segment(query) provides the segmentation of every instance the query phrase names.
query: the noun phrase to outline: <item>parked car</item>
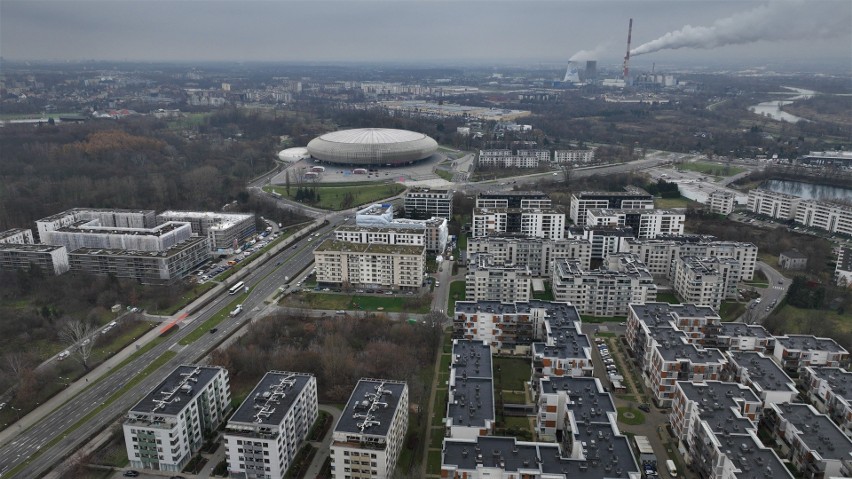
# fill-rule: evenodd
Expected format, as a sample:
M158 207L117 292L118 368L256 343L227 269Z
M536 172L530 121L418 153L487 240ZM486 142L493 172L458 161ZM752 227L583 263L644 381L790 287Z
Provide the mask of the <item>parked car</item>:
M123 474L124 477L137 477L141 474L137 471L133 470L126 470Z
M643 403L638 406L639 409L645 412L650 412L650 405L646 403Z

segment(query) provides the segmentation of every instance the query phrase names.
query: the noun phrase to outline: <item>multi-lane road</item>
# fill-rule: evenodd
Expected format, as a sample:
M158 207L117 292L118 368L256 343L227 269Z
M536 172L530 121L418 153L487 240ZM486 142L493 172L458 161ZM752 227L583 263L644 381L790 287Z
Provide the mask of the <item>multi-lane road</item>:
M284 277L293 277L313 261L311 238L303 238L283 249L261 265L250 264L242 280L253 289L243 304L244 312L235 318L229 318L219 324L215 333L207 334L184 347L178 343L207 320L228 306L234 298L226 294L220 295L184 321L178 331L159 344L134 359L130 363L90 386L0 447L0 477L6 477L10 471L37 453L41 455L11 477L31 478L42 475L62 459L74 453L87 438L93 436L126 411L157 384L165 374L179 364L196 361L252 318L258 309L263 307L265 299L272 295L285 281ZM70 432L68 430L104 403L155 360L169 350L177 354L157 371L148 376ZM329 224L318 230L317 237L323 237L343 220L342 214L328 216ZM47 448L47 444L59 436L58 442Z

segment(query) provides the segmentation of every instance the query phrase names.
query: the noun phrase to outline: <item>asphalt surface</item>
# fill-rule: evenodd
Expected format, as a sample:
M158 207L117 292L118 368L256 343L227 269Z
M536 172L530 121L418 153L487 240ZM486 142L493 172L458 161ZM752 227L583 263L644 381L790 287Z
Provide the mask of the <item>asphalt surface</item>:
M164 375L178 365L196 361L248 321L264 306L263 301L277 290L287 276L293 277L313 261L311 238L305 238L284 249L261 266L250 265L246 276L241 279L254 288L244 302L244 312L235 318L229 318L219 324L216 333L206 335L187 346L178 345L180 341L207 320L229 305L234 298L223 293L183 322L178 332L105 378L89 387L44 417L31 427L22 431L0 449L0 476L5 477L4 472L14 468L41 449L61 433L59 442L43 451L41 455L13 477L28 478L40 476L65 457L71 455L85 441L124 413L161 381ZM155 372L151 374L71 433L63 432L103 403L167 350L175 351L177 355ZM327 234L343 219L343 214L329 216L330 223L318 231L319 236ZM227 282L233 283L238 280L232 277Z
M792 280L785 277L779 272L767 264L759 261L756 266L767 278L767 288L746 286L760 294L760 302L753 300L749 302L746 312L737 320L750 324L761 323L779 305L786 294L789 287L792 283Z

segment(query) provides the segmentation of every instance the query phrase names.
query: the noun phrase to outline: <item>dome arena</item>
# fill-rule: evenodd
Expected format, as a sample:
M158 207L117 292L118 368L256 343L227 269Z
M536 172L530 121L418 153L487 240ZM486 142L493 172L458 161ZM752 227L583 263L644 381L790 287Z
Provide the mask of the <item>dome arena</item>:
M308 143L307 150L314 159L335 164L358 165L399 165L411 163L425 159L433 155L437 149L437 141L424 134L406 130L373 128L336 131L319 136Z

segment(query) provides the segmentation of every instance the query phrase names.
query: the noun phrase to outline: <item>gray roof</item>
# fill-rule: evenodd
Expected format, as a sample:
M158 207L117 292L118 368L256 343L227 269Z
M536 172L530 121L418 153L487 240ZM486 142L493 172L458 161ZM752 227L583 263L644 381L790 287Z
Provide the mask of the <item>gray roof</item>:
M231 417L228 423L244 423L277 426L281 424L297 398L307 386L312 378L313 374L275 371L271 371L266 373L261 380Z
M776 341L788 349L795 350L806 350L815 351L813 350L832 352L841 352L846 353L846 350L837 344L837 342L829 338L820 338L810 335L789 335L776 337Z
M669 361L673 361L688 360L693 363L703 364L712 363L724 363L725 359L720 350L713 348L704 349L693 344L685 344L679 341L671 342L658 340L658 348L664 360Z
M782 461L772 449L764 447L755 441L751 435L735 435L715 435L720 444L720 449L739 470L736 474L737 479L778 479L787 478L792 479L793 477Z
M777 406L783 417L799 431L798 436L809 449L816 452L824 459L849 460L852 449L852 442L826 415L817 413L811 406L804 404L793 404L788 403Z
M155 414L165 416L172 416L177 414L189 405L215 377L224 368L190 365L181 365L171 372L165 379L134 406L130 409L130 413L145 414Z
M752 390L738 383L711 381L704 383L694 383L687 381L678 381L677 384L689 400L695 402L699 410L700 418L708 424L714 433L742 434L751 429L756 429L757 425L749 419L734 412L740 410L740 400L755 403L763 403Z
M631 304L630 307L636 314L639 319L645 322L648 326L652 326L660 322L666 322L672 319L676 316L691 318L719 319L718 313L712 308L708 306L697 306L693 304L672 304L656 302L642 305L638 304Z
M765 391L796 391L795 383L783 370L776 362L769 357L753 351L743 351L741 352L730 352L728 353L732 359L738 366L747 370L747 374L751 381Z
M452 364L451 368L455 370L454 381L450 386L453 399L448 404L446 417L451 419L453 425L460 426L485 427L485 420L493 421L495 417L492 362L490 347L481 341L461 340L454 340Z
M720 326L719 336L736 337L772 338L773 337L763 326L755 324L749 325L743 323L731 322L723 322Z
M810 367L816 377L828 382L834 395L844 398L848 401L852 402L852 373L841 368L831 367Z
M566 404L567 409L572 411L578 424L582 424L587 418L590 423L609 423L608 413L616 411L611 395L603 390L599 380L593 377L578 377L562 376L560 377L546 377L539 380L541 394L556 394L562 391L569 396L571 403ZM581 427L580 436L584 432Z
M377 379L365 379L359 380L342 413L335 428L335 432L381 436L387 435L401 396L406 388L406 382Z

